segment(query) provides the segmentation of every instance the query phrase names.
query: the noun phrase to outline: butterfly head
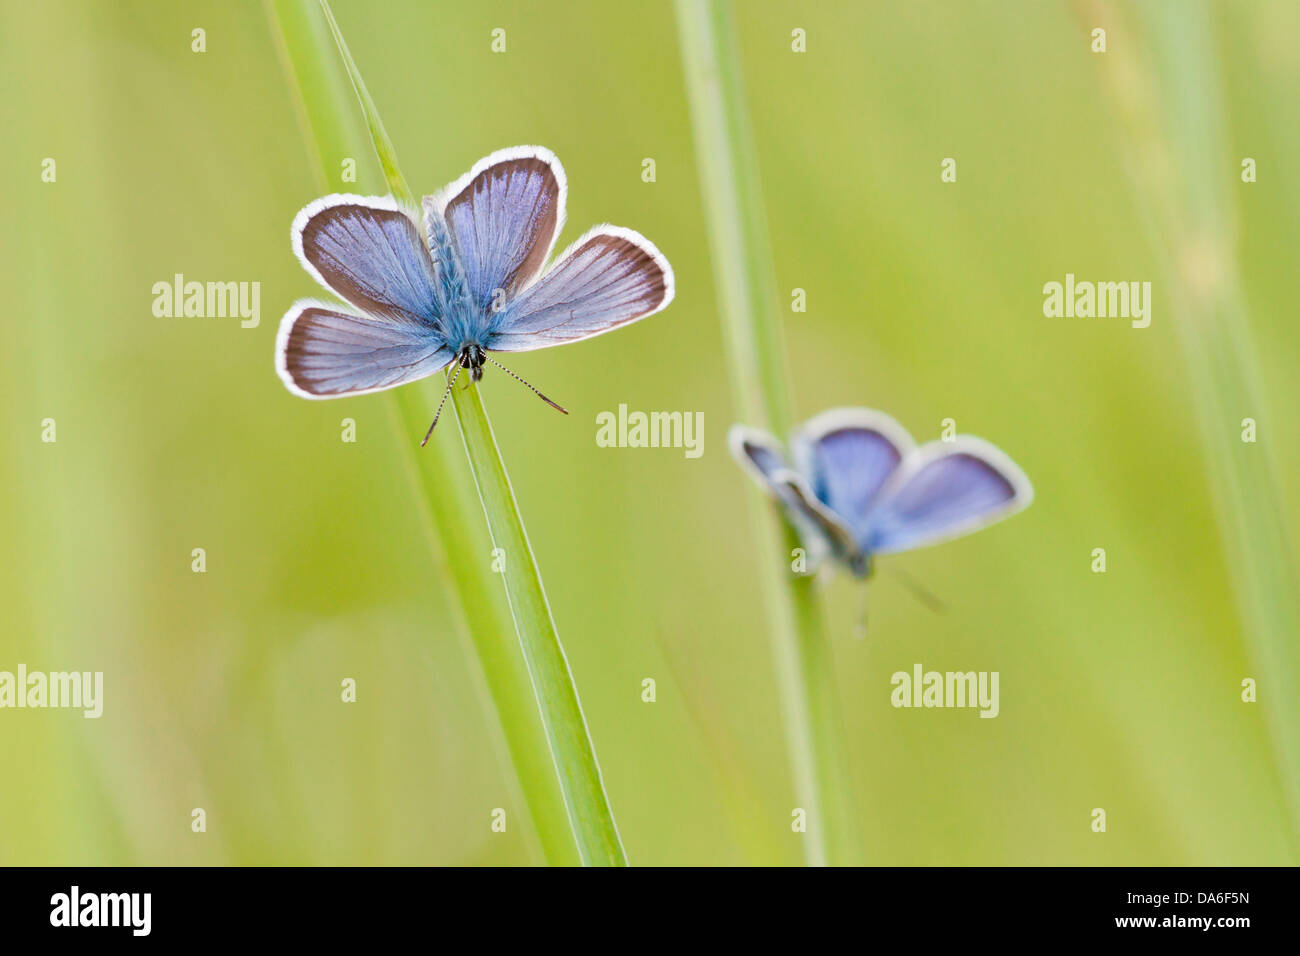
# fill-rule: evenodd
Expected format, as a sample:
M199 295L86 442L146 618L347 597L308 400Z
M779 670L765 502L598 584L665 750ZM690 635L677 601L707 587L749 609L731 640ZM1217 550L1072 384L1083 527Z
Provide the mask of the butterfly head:
M484 366L487 360L487 353L481 346L475 343L470 343L461 347L456 356L454 362L470 372L472 380L476 382L482 378Z
M867 552L857 551L845 558L849 570L856 577L863 580L869 579L873 572L873 566L871 557Z

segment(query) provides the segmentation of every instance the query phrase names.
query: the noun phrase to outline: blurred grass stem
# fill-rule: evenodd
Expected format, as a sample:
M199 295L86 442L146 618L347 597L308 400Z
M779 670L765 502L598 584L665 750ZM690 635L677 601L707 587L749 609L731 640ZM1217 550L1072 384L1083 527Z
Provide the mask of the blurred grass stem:
M1249 332L1235 249L1232 187L1239 188L1237 158L1228 153L1215 23L1210 5L1201 0L1129 8L1095 0L1080 7L1088 27L1100 22L1130 40L1096 59L1106 91L1118 110L1127 147L1125 157L1149 236L1167 281L1170 318L1182 347L1232 585L1242 619L1247 651L1259 677L1259 695L1291 824L1291 849L1300 856L1300 612L1298 607L1296 565L1267 428L1285 431L1284 419L1269 413L1261 385L1263 374ZM1263 437L1256 443L1244 443L1239 435L1243 418L1257 419Z
M787 436L791 425L785 352L778 315L777 295L752 133L749 126L733 13L729 0L677 0L676 10L720 312L735 407L741 421ZM748 497L758 550L797 800L806 813L805 858L810 865L845 865L859 862L859 849L832 655L812 577L792 574L790 553L801 545L795 531L772 506L755 492Z

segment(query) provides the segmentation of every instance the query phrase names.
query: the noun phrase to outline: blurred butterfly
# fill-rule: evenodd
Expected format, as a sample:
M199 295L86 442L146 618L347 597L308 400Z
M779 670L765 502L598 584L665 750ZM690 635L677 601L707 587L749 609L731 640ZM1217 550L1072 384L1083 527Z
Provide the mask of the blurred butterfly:
M860 578L870 576L873 556L920 548L973 532L1029 506L1034 490L1022 470L1001 451L986 441L966 435L917 447L909 434L892 418L875 410L844 408L825 411L796 430L790 440L793 463L789 465L777 441L765 432L739 425L732 426L728 439L734 455L781 503L806 545L811 568L830 556Z
M596 226L577 240L548 268L544 267L565 220L566 177L557 157L541 147L517 147L492 153L439 193L422 199L423 217L391 198L330 194L300 210L292 227L292 247L308 273L357 311L316 300L298 300L281 321L276 346L276 370L290 392L303 398L322 399L365 394L406 384L455 366L423 445L427 442L453 384L463 369L479 381L486 363L497 365L559 411L566 411L492 358L489 352L521 352L583 340L664 310L675 294L671 265L653 244L635 231L607 225Z

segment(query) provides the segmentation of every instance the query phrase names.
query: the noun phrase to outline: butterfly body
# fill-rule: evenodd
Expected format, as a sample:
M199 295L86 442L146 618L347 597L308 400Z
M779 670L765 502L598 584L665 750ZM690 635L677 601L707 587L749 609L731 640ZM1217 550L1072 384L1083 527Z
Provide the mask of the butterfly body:
M873 564L870 555L866 553L859 553L847 556L846 563L849 570L855 577L864 580L870 578L874 570Z
M299 300L282 319L276 346L276 369L289 391L303 398L324 399L364 394L409 383L447 368L480 380L491 352L529 351L592 337L658 312L672 302L674 287L672 268L654 245L634 231L608 226L592 228L548 267L547 262L564 221L567 187L563 169L552 153L539 147L517 147L490 154L443 191L424 198L418 213L388 197L333 195L314 201L297 214L292 232L293 249L310 274L350 305L350 309L315 300Z
M469 357L471 347L482 352L491 336L491 322L485 310L474 302L465 272L451 238L444 218L433 202L426 203L425 216L429 249L437 280L434 285L435 297L432 307L437 312L439 333L456 362L471 370L475 381L481 377L483 360L479 355L476 365L461 361Z
M916 446L909 434L890 417L872 409L836 409L820 414L793 433L790 460L774 437L746 426L734 425L728 438L734 455L780 503L805 542L814 565L829 557L860 579L870 577L875 556L924 547L967 534L1025 508L1033 499L1033 488L1023 471L994 445L968 435Z

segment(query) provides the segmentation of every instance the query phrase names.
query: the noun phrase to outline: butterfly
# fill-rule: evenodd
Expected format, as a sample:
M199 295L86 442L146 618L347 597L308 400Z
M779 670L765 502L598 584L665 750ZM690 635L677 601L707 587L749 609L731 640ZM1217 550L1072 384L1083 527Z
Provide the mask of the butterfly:
M788 462L777 440L763 431L736 424L729 432L729 444L734 456L778 499L806 545L811 568L830 557L862 579L871 575L873 556L920 548L973 532L1025 508L1033 501L1033 488L1023 471L993 444L968 435L917 446L905 429L885 413L865 408L840 408L821 413L796 430L790 441L793 464Z
M392 198L335 194L314 201L298 212L292 227L292 248L308 273L353 308L310 299L296 301L281 321L276 342L276 370L290 392L306 399L323 399L360 395L400 386L455 366L423 445L428 441L452 386L463 369L478 382L487 363L500 367L558 410L566 411L490 356L491 352L522 352L588 339L663 310L675 296L673 270L655 245L635 231L603 224L588 231L546 267L564 219L568 183L555 154L541 147L523 146L493 152L440 192L423 198L421 215Z

